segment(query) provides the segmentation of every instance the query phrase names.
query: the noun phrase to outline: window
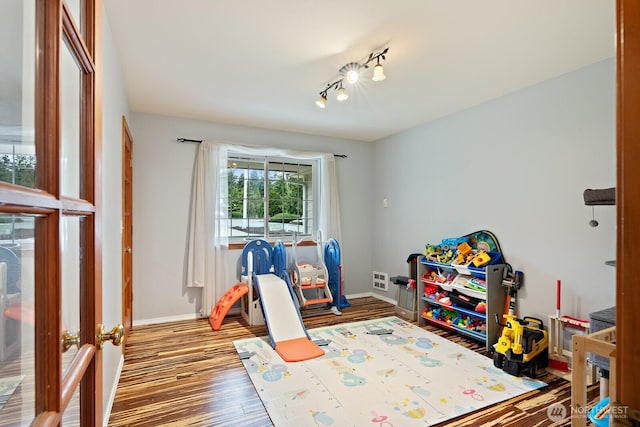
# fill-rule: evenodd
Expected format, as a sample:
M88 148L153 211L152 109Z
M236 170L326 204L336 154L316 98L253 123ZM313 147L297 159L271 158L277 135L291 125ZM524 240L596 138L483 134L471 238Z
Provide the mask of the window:
M7 137L0 136L0 181L32 188L36 188L36 165L35 146L30 138L23 142L16 142ZM24 239L33 239L34 235L34 218L25 216L13 215L0 215L0 246L10 247L14 247Z
M16 184L31 188L36 188L36 165L35 146L28 143L18 143L0 138L0 181Z
M228 176L227 184L228 210L228 226L227 235L232 239L261 238L279 238L291 236L295 233L299 235L314 235L316 227L314 222L315 214L314 194L317 193L315 186L316 161L312 161L278 157L250 156L229 152L227 160Z

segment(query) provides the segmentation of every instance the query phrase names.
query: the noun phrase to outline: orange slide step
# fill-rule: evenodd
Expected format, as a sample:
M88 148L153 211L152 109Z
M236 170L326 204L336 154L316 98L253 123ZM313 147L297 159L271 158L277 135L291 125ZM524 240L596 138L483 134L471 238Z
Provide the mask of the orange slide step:
M308 284L303 284L299 287L304 290L311 289L317 289L324 288L327 286L326 283L322 282L324 283Z
M213 330L216 331L220 329L222 322L228 311L233 305L237 301L244 295L248 293L248 288L246 284L238 282L221 297L212 311L209 318L209 322Z
M305 300L305 305L312 305L331 302L331 299L329 298L320 298L316 299L309 299Z

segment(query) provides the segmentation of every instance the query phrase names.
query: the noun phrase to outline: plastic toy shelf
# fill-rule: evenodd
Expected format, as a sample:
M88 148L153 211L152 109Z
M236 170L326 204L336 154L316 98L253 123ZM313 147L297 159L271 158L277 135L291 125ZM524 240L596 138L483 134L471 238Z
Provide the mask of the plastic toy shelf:
M423 257L421 261L421 263L433 269L451 273L455 273L455 269L450 263L448 264L441 263L434 261L428 260L427 258Z
M421 317L427 321L449 330L455 330L472 338L486 343L486 334L472 330L468 328L460 326L454 323L448 323L439 319L425 315L423 310ZM468 316L481 319L486 324L486 315L470 310L458 307L454 305L447 305L439 303L432 299L423 296L422 299L428 303L427 311L428 307L440 307L452 313Z
M464 314L484 320L486 320L486 314L481 313L470 310L453 305L448 305L442 304L432 299L423 296L423 300L427 301L429 304L441 306L441 307Z
M472 275L484 279L486 278L487 267L494 265L498 265L502 263L502 255L497 252L489 252L491 259L487 265L483 267L476 267L470 264L466 265L460 265L453 263L446 264L430 260L423 256L422 263L428 267L437 271L441 271L454 274L459 274Z
M481 313L455 306L455 310L466 315L474 317L479 318L486 321L486 314Z
M478 299L486 302L486 309L481 312L477 312L472 309L460 307L454 300L452 305L442 304L433 299L426 297L423 290L419 290L423 296L418 299L418 313L421 313L418 319L419 326L429 322L460 333L485 343L488 352L498 340L499 326L494 319L495 314L503 314L506 293L502 285L503 273L505 266L496 262L502 262L502 255L494 257L496 264L490 264L482 268L473 268L467 267L471 275L483 279L486 285L486 297ZM449 292L455 290L454 278L465 273L459 272L454 266L431 261L423 257L420 262L418 276L422 279L419 283L423 286L428 285L438 285L440 289ZM461 316L466 316L484 323L486 333L475 330L461 325L451 324L435 318L426 317L426 312L436 308L440 308L452 311ZM423 276L430 270L449 276L444 284L429 280ZM449 295L453 301L455 295Z
M453 325L437 319L423 315L420 316L425 320L429 322L437 325L441 327L449 330L453 330L454 329Z
M454 325L453 329L474 339L484 342L486 341L487 337L485 334L465 328Z

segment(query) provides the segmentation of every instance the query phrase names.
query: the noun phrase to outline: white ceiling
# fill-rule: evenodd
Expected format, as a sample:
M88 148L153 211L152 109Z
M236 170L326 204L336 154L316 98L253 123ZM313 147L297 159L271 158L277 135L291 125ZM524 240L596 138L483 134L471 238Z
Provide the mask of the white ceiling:
M313 0L108 0L104 1L131 110L180 117L368 141L375 140L615 55L615 0ZM385 82L361 81L344 104L335 101L335 91L330 92L325 111L314 105L320 91L338 76L338 71L345 63L362 60L372 51L390 47L385 64Z

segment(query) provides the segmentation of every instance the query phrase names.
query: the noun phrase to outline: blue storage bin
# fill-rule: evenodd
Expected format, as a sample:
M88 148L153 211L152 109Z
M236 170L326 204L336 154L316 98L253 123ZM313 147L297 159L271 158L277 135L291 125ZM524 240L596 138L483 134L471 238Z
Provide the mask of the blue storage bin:
M422 263L437 271L441 271L443 272L455 274L456 270L451 264L451 263L446 264L435 261L432 261L425 257L422 258Z
M490 265L501 264L503 261L502 253L498 252L487 252L491 259L488 263L481 267L476 267L471 263L468 267L469 271L475 276L481 278L485 278L486 274L486 267Z

